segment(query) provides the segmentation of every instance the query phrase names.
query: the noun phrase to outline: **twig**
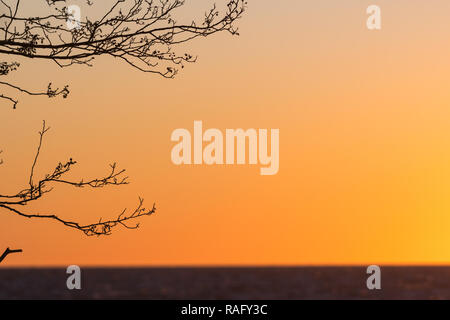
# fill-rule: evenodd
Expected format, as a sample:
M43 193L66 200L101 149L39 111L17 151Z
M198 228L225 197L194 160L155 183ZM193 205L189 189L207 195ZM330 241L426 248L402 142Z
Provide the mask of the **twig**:
M0 257L0 263L5 259L7 255L15 253L21 253L22 251L22 249L14 250L12 250L8 247Z

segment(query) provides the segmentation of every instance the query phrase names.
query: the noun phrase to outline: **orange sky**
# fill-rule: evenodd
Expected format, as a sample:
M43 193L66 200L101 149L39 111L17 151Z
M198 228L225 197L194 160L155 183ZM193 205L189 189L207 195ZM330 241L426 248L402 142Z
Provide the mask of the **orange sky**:
M78 190L60 186L43 201L26 209L33 212L54 213L83 222L96 222L99 216L114 217L125 207L135 207L139 195L158 208L157 215L142 220L140 230L118 230L110 237L91 238L50 221L28 220L0 210L0 246L23 249L25 253L8 257L7 265L214 265L367 264L450 263L450 221L450 92L449 88L450 54L448 15L449 1L334 1L326 0L308 1L286 0L282 5L266 0L250 1L246 16L240 21L241 37L223 34L196 41L188 48L200 57L198 62L185 68L174 81L141 73L111 59L98 59L94 68L79 66L62 70L50 63L23 60L21 68L10 80L38 90L51 81L56 85L70 84L71 93L68 100L22 97L17 110L2 102L0 134L4 163L0 168L0 189L12 192L26 185L38 138L37 133L44 118L52 128L45 141L37 173L43 174L71 156L79 162L71 177L90 177L106 172L108 164L115 161L127 170L132 182L129 186L99 190ZM258 166L175 166L170 159L172 130L179 128L192 130L193 120L202 120L204 128L280 128L280 170L276 176L260 176ZM365 28L365 8L374 2L382 7L382 31L370 31ZM198 4L185 14L195 14Z

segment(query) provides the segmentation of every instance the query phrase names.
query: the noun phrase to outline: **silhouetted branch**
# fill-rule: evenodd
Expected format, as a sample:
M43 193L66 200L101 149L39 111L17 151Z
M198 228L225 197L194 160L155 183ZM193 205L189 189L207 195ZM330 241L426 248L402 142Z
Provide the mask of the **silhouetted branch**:
M128 184L128 177L124 176L125 170L118 170L116 164L111 164L109 173L103 177L86 180L73 181L63 178L77 162L72 159L63 163L60 162L52 172L46 175L38 181L34 183L35 169L41 150L44 137L50 128L46 126L45 120L39 133L39 142L35 156L32 164L28 183L28 187L14 194L0 194L0 208L6 209L22 217L31 218L51 219L59 222L68 227L80 230L89 236L96 235L110 235L113 228L120 225L130 229L136 229L140 224L130 224L136 219L140 217L152 215L156 210L155 205L150 209L146 209L143 205L144 200L140 198L137 207L129 213L124 209L116 218L104 221L101 218L97 223L85 224L66 220L54 214L33 214L24 212L21 208L29 203L37 200L54 189L50 185L64 184L80 188L86 187L95 188L101 188L110 185L116 185L116 186Z
M12 250L8 247L0 257L0 263L5 259L7 255L14 253L19 253L23 251L20 249L16 250Z
M46 90L36 91L27 89L4 79L21 66L17 61L5 62L7 56L14 60L25 58L52 61L62 68L78 64L92 66L94 59L103 56L116 58L143 72L154 73L166 78L173 78L185 64L195 62L197 58L188 52L177 52L178 46L199 37L205 37L224 31L238 36L238 30L234 24L244 14L247 0L228 0L225 10L219 10L215 5L202 16L187 23L178 22L175 13L185 4L185 0L115 0L99 18L86 17L78 21L78 27L71 29L66 22L73 19L66 6L68 0L46 0L50 13L38 16L23 16L21 9L25 6L21 0L0 0L0 77L4 77L0 83L0 100L6 101L16 108L18 101L15 94L26 94L32 96L67 97L69 93L68 86L54 89L50 82ZM110 185L127 185L127 178L124 174L125 170L118 170L116 164L111 164L109 173L103 177L88 180L72 181L65 178L66 174L77 164L73 159L58 164L54 170L36 182L35 169L39 157L44 136L48 130L44 122L43 127L39 134L39 145L31 169L27 187L17 193L0 195L0 207L20 216L31 218L51 219L89 235L106 235L111 233L111 229L119 225L132 229L137 228L138 224L133 223L135 219L153 214L156 209L154 204L150 210L143 207L143 199L139 198L139 202L135 209L129 212L124 210L114 219L87 224L69 221L53 214L39 214L27 213L23 209L27 204L36 201L53 190L53 186L64 184L80 188L84 187L99 188ZM86 0L86 5L93 6L93 0ZM99 1L104 7L105 2ZM10 90L13 94L3 91Z
M189 23L178 23L174 15L185 4L185 0L117 0L97 19L87 17L78 22L78 28L69 29L65 23L75 18L68 13L65 0L46 0L51 12L46 15L30 17L20 15L20 0L14 0L14 5L0 1L0 26L0 55L53 61L60 67L82 64L90 66L95 58L101 56L108 56L116 58L143 72L155 73L166 78L172 78L178 73L178 67L183 68L185 63L195 62L197 58L188 53L175 53L175 47L199 37L206 37L215 33L225 31L238 36L238 30L234 25L235 21L241 17L246 7L246 0L228 0L225 11L220 13L215 4L199 19L194 19ZM62 89L52 89L49 84L47 91L33 92L7 82L0 82L0 85L8 86L27 94L54 97L60 95L66 98L69 92L67 85ZM5 75L17 69L20 65L16 62L0 62L0 75ZM10 101L16 107L17 99L1 94L0 98ZM93 5L94 1L86 1L89 6ZM99 3L104 6L104 2Z

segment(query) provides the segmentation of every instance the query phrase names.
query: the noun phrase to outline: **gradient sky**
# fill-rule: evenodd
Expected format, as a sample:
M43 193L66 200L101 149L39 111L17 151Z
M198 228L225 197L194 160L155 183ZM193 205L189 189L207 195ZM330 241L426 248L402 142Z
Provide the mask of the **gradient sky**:
M56 85L70 84L71 94L67 100L23 97L16 111L3 101L0 105L0 145L5 163L0 168L0 190L12 192L26 186L42 120L52 126L44 142L37 173L44 174L72 156L79 163L70 177L92 177L107 172L109 162L116 162L128 171L132 184L123 187L98 190L81 190L60 186L44 200L26 208L29 212L55 213L63 217L87 223L98 221L98 217L114 217L125 208L135 207L139 195L150 205L156 201L157 215L142 219L140 230L116 230L110 237L90 238L52 221L30 220L0 210L0 246L23 249L24 253L8 257L3 266L93 265L237 265L450 263L450 79L450 42L449 1L380 0L376 1L347 0L283 1L250 1L245 17L239 22L241 37L222 34L193 42L187 49L199 56L198 62L187 66L173 81L142 73L109 58L98 59L94 68L79 66L62 70L52 63L23 60L20 70L9 77L11 81L35 90L45 88L50 80ZM259 166L175 166L170 160L171 132L179 127L192 130L193 120L202 120L204 128L280 128L280 170L276 176L259 176ZM380 5L382 12L382 31L366 30L366 9L371 3ZM188 0L186 15L203 15L203 8Z

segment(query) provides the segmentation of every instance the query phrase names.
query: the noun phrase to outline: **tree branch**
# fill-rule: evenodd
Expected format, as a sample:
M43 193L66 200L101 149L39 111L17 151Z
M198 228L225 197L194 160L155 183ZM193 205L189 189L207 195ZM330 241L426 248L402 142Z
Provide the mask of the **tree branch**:
M140 197L136 208L129 213L125 208L115 219L111 219L104 221L101 219L96 223L84 224L64 219L54 214L43 214L27 213L23 211L22 207L41 198L54 189L50 185L64 184L79 188L89 187L92 188L100 188L111 185L119 186L128 184L128 177L124 176L125 170L118 170L115 163L110 166L110 172L103 177L85 180L73 181L63 178L72 168L77 162L72 159L64 163L60 162L52 172L46 175L38 181L34 183L35 170L41 150L45 134L49 131L44 120L41 131L39 131L39 142L35 156L32 164L28 183L28 187L14 194L0 194L0 207L20 216L30 218L51 219L63 224L64 226L79 230L88 236L97 235L110 235L114 227L118 226L122 226L129 229L135 229L139 227L139 223L133 223L134 220L144 216L149 216L155 213L156 209L155 204L150 208L145 208L143 204L144 200Z
M198 59L190 53L175 53L178 46L199 37L205 37L224 31L234 35L240 34L234 24L243 14L247 4L246 0L229 0L223 12L219 11L215 4L200 18L192 19L190 23L178 23L175 15L185 4L185 0L117 0L107 9L101 18L96 20L88 17L78 22L79 28L67 29L66 22L74 18L68 13L65 0L46 0L50 10L54 13L35 17L25 17L20 15L19 0L16 0L15 6L1 2L7 9L0 17L0 22L4 20L4 27L0 23L0 55L53 61L60 67L82 64L90 66L95 58L105 56L116 58L143 72L154 73L166 78L173 78L178 72L179 67L184 68L185 63L193 63ZM35 93L1 81L0 85L8 86L27 94L53 97L59 95L66 97L69 93L67 86L60 90L52 90L49 84L47 92ZM0 62L0 75L15 70L20 66L16 63ZM14 107L17 105L17 99L6 96L0 96L12 102ZM88 5L94 5L94 1L88 1Z
M0 263L5 259L7 255L15 253L19 253L23 251L20 249L16 250L12 250L8 247L3 253L0 257Z

